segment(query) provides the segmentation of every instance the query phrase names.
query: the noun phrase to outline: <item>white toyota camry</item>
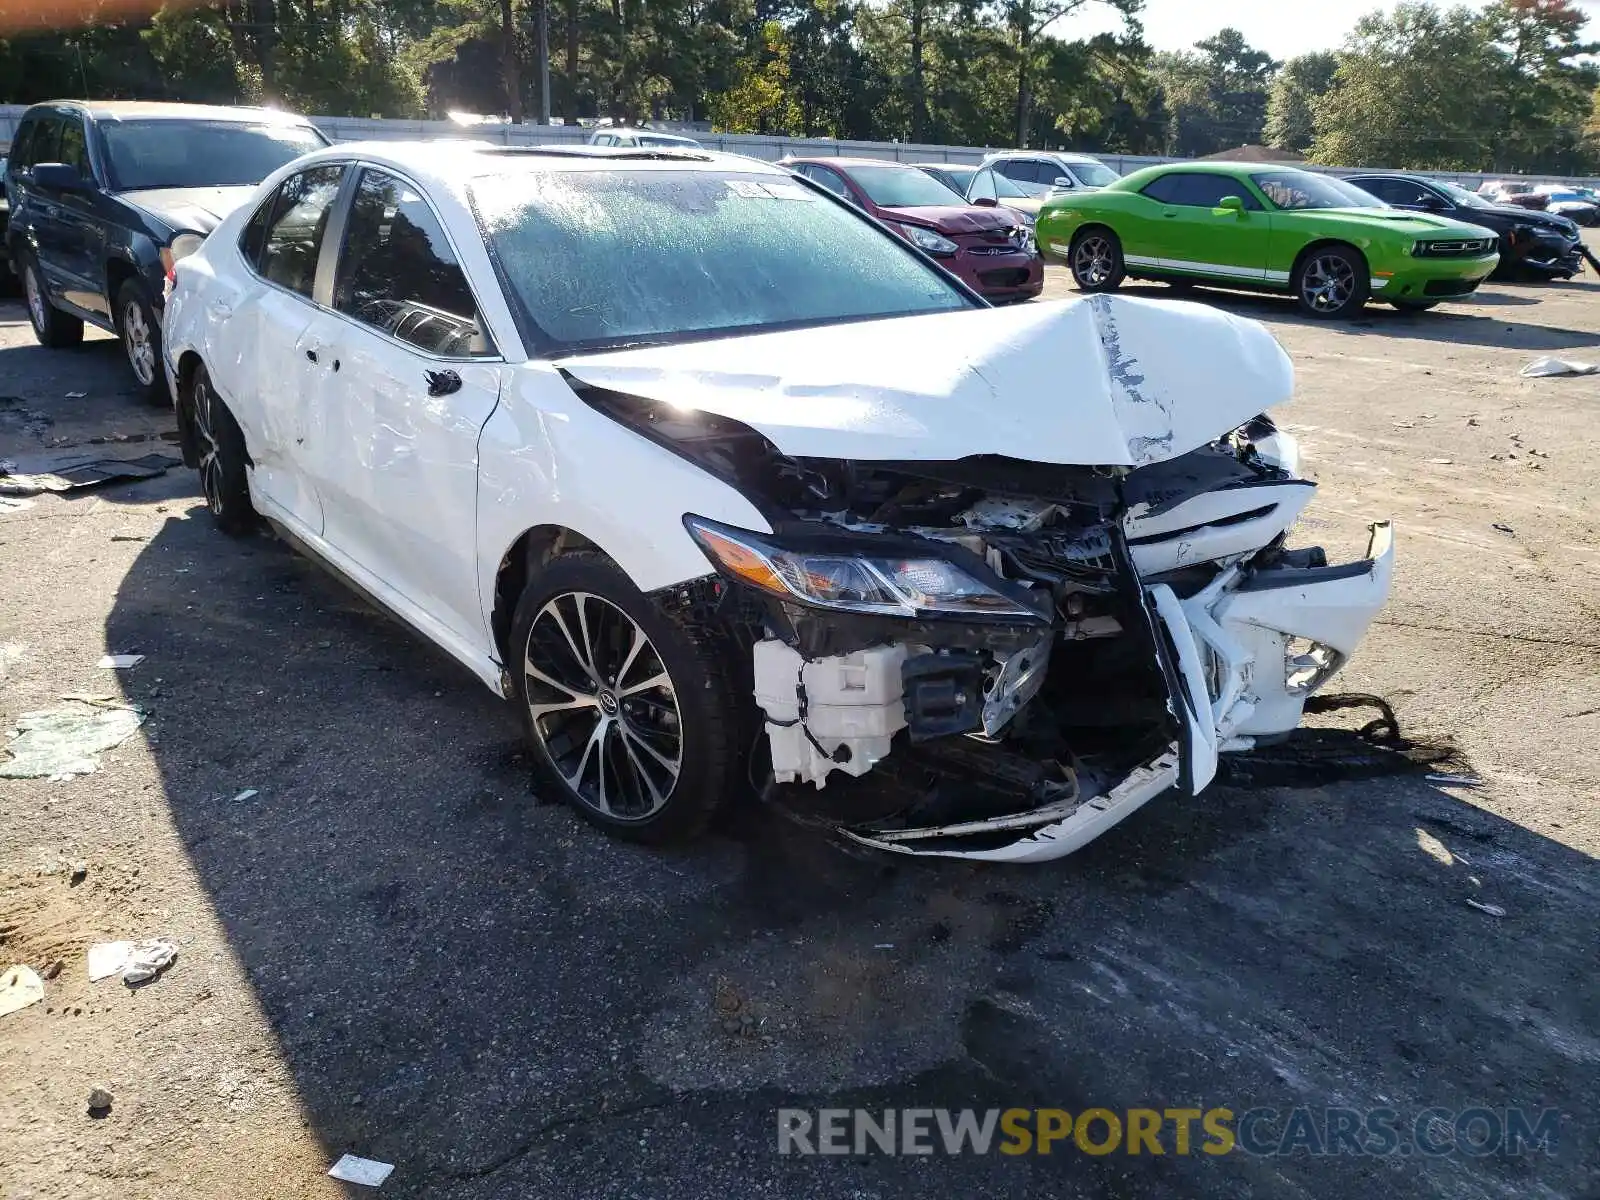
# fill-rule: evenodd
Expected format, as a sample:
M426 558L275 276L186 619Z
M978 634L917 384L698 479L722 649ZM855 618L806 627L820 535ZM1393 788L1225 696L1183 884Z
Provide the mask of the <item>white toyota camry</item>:
M1319 548L1287 549L1287 533L1315 489L1266 411L1290 398L1293 371L1275 340L1259 324L1198 305L1099 297L990 310L931 258L851 207L778 168L738 157L649 148L613 152L393 143L331 147L285 167L176 268L164 341L185 451L220 527L240 534L264 520L454 656L519 708L545 784L609 832L653 842L695 833L727 797L757 789L861 842L904 853L1038 861L1069 853L1168 788L1198 794L1215 776L1219 756L1293 731L1309 696L1345 662L1388 595L1394 557L1388 524L1374 524L1367 558L1330 567Z

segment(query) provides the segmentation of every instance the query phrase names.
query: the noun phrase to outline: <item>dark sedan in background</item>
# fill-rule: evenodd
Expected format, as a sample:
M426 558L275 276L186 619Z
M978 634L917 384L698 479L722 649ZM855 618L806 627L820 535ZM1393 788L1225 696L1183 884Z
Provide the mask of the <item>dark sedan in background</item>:
M80 342L86 322L119 335L138 389L154 402L168 402L160 344L164 288L175 262L199 247L205 236L276 168L328 142L308 121L274 111L158 103L57 101L34 105L24 114L9 153L3 182L12 208L5 238L13 272L21 279L31 324L41 345L59 348Z
M838 158L790 158L781 164L869 213L925 252L974 290L995 304L1037 297L1043 286L1043 263L1034 244L1031 228L1008 209L976 207L917 167L878 160Z
M1495 273L1497 277L1570 278L1582 270L1585 253L1577 224L1564 217L1511 205L1497 205L1477 193L1445 181L1401 173L1375 173L1350 176L1345 180L1397 208L1444 215L1495 231L1500 239L1500 262Z

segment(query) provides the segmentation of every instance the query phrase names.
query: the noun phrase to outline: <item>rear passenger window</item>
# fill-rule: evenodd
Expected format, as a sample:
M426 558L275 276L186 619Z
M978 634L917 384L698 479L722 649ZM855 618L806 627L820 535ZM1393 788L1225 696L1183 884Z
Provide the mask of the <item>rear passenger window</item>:
M490 355L494 351L483 332L470 288L439 223L426 201L409 185L387 173L367 167L355 192L335 277L334 308L350 317L432 354L451 357Z
M25 119L20 127L11 147L8 162L9 169L20 171L31 164L30 145L39 121Z
M272 215L266 227L259 272L270 281L309 298L313 293L319 254L332 206L338 194L344 171L341 165L312 168L292 176L283 183L271 208Z

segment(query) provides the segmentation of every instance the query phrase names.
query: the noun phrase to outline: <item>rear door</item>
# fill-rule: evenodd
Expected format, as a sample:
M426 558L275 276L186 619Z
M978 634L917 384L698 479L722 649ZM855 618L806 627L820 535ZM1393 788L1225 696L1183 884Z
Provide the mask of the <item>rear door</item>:
M1160 213L1155 230L1158 265L1164 270L1252 282L1266 281L1271 222L1263 206L1244 183L1228 175L1177 171L1162 176L1144 187L1143 194L1157 203ZM1244 212L1216 211L1223 197L1237 196L1244 204Z
M479 434L498 403L503 367L479 317L479 308L443 224L418 185L386 170L366 166L355 183L334 273L331 308L315 325L327 384L308 468L325 503L327 541L430 617L474 645L483 644L485 633L478 588L475 538Z
M12 196L13 217L37 258L41 282L51 297L63 298L66 288L63 261L66 255L60 209L60 194L54 190L41 188L34 180L32 168L40 163L55 163L59 161L63 120L60 114L52 110L36 110L32 119L32 129L26 145L26 167L14 172L12 187L17 194Z

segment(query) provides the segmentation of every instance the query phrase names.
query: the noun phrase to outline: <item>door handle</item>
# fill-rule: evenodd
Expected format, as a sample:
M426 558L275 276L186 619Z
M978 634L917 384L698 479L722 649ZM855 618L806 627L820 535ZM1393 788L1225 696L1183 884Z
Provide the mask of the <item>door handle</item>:
M446 369L437 371L426 371L425 376L428 386L428 395L435 397L439 397L455 393L462 387L462 381L458 373L453 370Z

